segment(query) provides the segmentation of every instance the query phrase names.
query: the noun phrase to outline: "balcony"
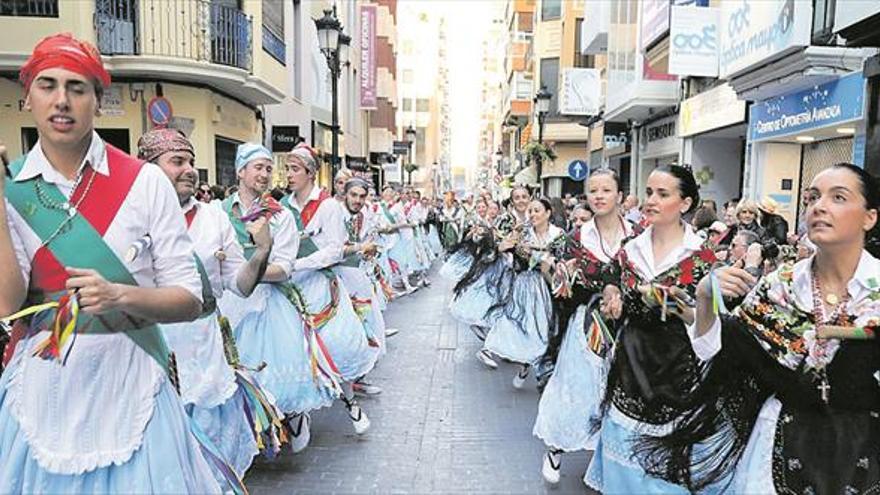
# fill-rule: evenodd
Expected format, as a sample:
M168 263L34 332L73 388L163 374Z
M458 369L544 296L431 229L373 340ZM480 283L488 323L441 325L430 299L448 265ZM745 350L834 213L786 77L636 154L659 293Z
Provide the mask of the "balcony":
M508 76L512 72L519 72L529 70L530 61L533 49L533 34L525 32L515 32L511 34L505 59L505 72Z
M530 116L533 93L533 81L522 73L516 73L510 80L509 85L509 89L506 93L502 105L502 110L506 118L511 117L524 117L528 118Z
M208 0L185 0L181 2L169 2L165 0L147 0L122 2L111 0L96 0L95 21L98 47L103 55L138 55L182 58L234 67L252 72L252 20L240 10L213 3Z
M253 19L240 10L205 0L95 0L95 23L97 48L108 58L108 66L114 75L142 78L146 77L185 82L208 84L252 104L267 104L280 102L284 96L282 92L254 74L253 59Z

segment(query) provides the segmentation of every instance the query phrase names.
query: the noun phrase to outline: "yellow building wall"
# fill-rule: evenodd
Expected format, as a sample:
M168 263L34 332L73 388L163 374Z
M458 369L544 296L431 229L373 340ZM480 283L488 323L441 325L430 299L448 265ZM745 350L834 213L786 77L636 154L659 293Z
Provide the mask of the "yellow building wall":
M543 164L542 174L543 178L554 177L568 177L568 166L571 161L579 159L589 163L589 158L586 149L586 142L578 142L576 143L555 143L552 148L558 157L552 162Z
M195 149L197 168L207 170L210 182L215 182L216 175L214 141L219 136L239 141L261 141L261 129L253 109L206 89L163 83L163 95L171 102L174 116L194 120L194 125L190 137ZM31 114L21 108L24 98L21 85L16 81L0 77L0 120L3 124L0 128L0 140L8 147L10 157L14 158L24 153L22 138L22 128L35 127ZM104 115L96 119L95 127L99 129L127 129L129 133L129 146L132 153L136 152L137 141L144 131L140 99L132 101L129 83L115 85L121 88L121 115ZM145 83L144 99L147 103L155 94L155 83Z
M253 18L252 34L253 56L253 75L264 80L277 89L287 94L291 93L288 83L285 66L262 49L262 0L245 0L242 10ZM285 33L285 43L290 43L293 38L290 33Z
M16 17L8 16L0 17L0 30L3 34L3 41L0 47L0 54L30 54L38 41L46 36L62 32L70 32L80 39L95 43L95 30L93 25L94 9L94 1L60 0L58 4L58 18L26 17Z

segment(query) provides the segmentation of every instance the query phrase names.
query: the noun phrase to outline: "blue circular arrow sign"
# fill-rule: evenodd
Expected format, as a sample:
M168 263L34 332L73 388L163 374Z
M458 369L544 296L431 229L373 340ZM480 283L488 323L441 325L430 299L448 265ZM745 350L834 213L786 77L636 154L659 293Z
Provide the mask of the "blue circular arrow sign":
M577 181L582 181L589 175L590 171L590 167L585 161L581 160L574 160L569 163L568 169L568 175L572 180Z
M173 113L170 102L165 97L154 97L148 104L147 108L148 118L153 125L157 127L165 127L170 123Z

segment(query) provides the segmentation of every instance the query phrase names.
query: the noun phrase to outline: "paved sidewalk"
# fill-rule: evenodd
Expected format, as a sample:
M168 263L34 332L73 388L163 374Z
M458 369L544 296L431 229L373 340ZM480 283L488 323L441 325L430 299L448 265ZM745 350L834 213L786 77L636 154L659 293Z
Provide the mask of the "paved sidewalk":
M287 452L274 461L257 460L245 480L251 493L521 493L580 494L589 493L581 481L588 459L586 452L564 455L561 481L557 487L545 486L540 473L544 445L531 434L538 398L533 377L523 390L514 390L511 383L516 367L504 363L496 371L488 370L473 357L481 344L466 326L457 324L445 310L451 295L451 285L435 273L433 286L394 302L386 315L389 326L400 328L401 332L390 339L388 352L368 379L385 389L381 395L360 400L373 425L364 438L357 438L341 404L317 412L313 417L311 445L298 456Z

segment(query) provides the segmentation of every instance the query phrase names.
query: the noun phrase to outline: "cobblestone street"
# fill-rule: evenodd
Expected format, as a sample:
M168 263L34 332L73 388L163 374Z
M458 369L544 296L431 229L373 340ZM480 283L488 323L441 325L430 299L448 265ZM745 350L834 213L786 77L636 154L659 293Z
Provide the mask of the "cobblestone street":
M433 286L394 302L386 315L389 327L401 328L401 333L389 339L389 351L368 379L385 390L381 395L360 400L373 425L364 438L357 438L341 404L313 415L311 445L298 456L287 452L274 461L258 460L245 480L251 493L588 493L581 480L589 458L585 452L564 455L561 481L557 487L545 486L540 473L543 445L531 432L539 398L532 378L523 390L516 391L510 383L516 369L508 363L491 372L473 357L480 343L466 326L457 324L446 312L452 286L435 273Z

